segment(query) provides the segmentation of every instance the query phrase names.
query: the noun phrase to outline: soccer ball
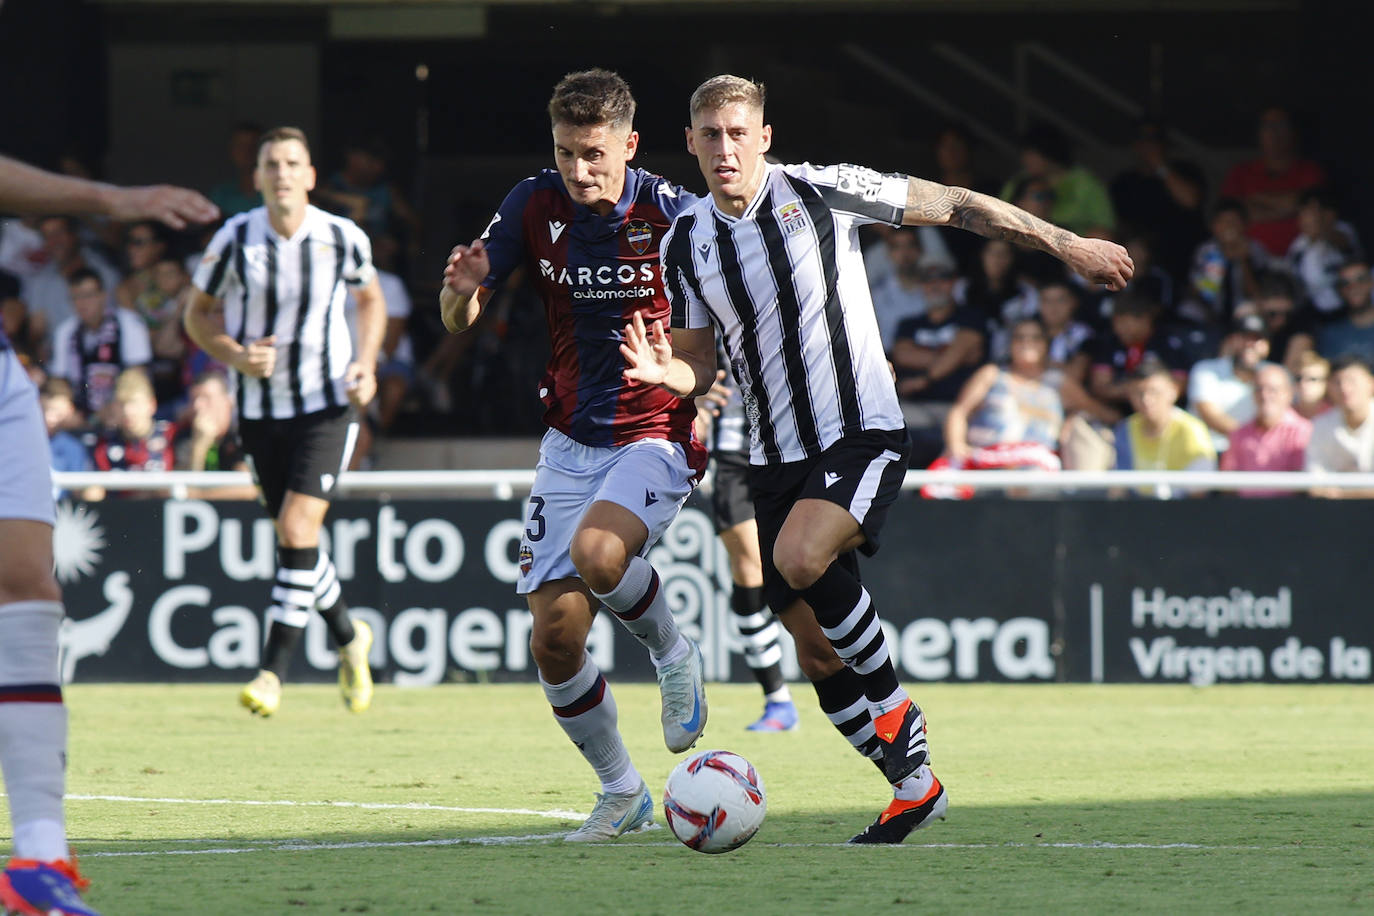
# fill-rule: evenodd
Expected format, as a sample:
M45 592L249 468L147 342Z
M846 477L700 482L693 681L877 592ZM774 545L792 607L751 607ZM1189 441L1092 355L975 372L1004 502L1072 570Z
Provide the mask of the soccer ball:
M663 795L664 814L668 825L677 838L690 848L701 852L715 854L734 850L750 840L762 824L766 811L766 797L763 783L753 766L742 757L729 751L707 750L693 755L680 763L669 776Z

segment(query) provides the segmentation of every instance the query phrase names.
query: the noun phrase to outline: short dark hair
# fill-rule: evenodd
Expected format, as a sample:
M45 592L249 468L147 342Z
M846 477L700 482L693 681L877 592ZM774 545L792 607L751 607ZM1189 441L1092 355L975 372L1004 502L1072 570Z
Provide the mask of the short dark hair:
M1243 202L1237 198L1231 197L1222 197L1217 200L1213 206L1212 215L1213 219L1227 212L1234 212L1239 214L1242 218L1248 221L1248 212Z
M1153 318L1157 315L1160 309L1160 303L1140 289L1127 289L1113 299L1111 307L1111 316L1122 315L1132 315Z
M1260 274L1256 282L1255 300L1277 298L1283 298L1295 300L1299 297L1296 282L1287 274L1273 269Z
M39 388L40 397L57 398L64 398L74 401L74 390L72 384L66 378L55 376L49 376Z
M1315 187L1304 190L1299 197L1299 206L1304 206L1313 202L1323 209L1339 212L1339 204L1336 196L1330 189L1322 187Z
M310 146L306 134L302 129L292 126L279 126L267 130L260 135L257 149L260 156L263 148L269 144L288 141L297 141L304 146L308 154L310 154Z
M1172 382L1174 378L1173 372L1164 361L1153 355L1147 355L1126 375L1128 382L1144 381L1162 375L1166 377Z
M1082 301L1082 293L1079 287L1073 282L1065 278L1051 278L1042 283L1039 288L1040 294L1051 288L1060 288L1066 291L1077 307Z
M63 214L48 214L39 218L37 224L40 228L44 224L55 220L60 222L68 233L72 235L79 235L79 221L75 217Z
M99 289L104 290L105 286L104 280L100 273L89 267L81 267L74 271L67 279L67 283L69 287L88 280L93 280Z
M1374 370L1368 360L1362 356L1354 353L1345 353L1332 360L1330 367L1330 375L1334 375L1342 370L1354 367L1360 367L1367 373L1374 375Z
M628 84L619 74L600 68L594 69L566 74L554 88L548 107L551 123L579 127L607 124L632 127L636 104Z

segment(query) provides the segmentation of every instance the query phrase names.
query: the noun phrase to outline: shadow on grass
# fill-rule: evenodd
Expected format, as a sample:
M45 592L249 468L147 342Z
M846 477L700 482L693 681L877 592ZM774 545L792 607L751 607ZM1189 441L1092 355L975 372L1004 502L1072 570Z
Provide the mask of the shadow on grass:
M922 914L949 912L1326 912L1374 909L1374 793L1357 793L1068 805L980 806L953 799L949 819L915 834L902 847L838 847L877 812L849 806L770 817L754 841L728 856L704 856L677 844L665 827L599 846L571 845L548 838L576 822L512 817L508 829L343 831L219 841L175 838L149 842L76 841L86 870L96 881L95 901L108 916L124 913L313 912L562 913L609 912L673 914L704 909L719 913L844 913L896 906L919 907Z

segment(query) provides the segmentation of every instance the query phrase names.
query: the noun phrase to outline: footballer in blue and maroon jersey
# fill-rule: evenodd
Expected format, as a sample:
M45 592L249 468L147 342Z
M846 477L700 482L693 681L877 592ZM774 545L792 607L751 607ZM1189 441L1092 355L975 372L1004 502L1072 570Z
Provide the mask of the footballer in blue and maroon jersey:
M523 262L546 308L552 353L540 390L547 425L584 444L605 448L649 437L688 444L688 458L699 472L704 465L704 452L692 437L693 401L679 399L659 387L624 380L624 358L619 350L624 328L636 311L641 311L646 324L670 318L670 308L663 289L659 261L659 244L677 213L696 203L695 195L643 169L627 168L624 190L608 217L570 199L559 171L547 169L517 185L506 198L483 236L492 269L481 285L491 290Z

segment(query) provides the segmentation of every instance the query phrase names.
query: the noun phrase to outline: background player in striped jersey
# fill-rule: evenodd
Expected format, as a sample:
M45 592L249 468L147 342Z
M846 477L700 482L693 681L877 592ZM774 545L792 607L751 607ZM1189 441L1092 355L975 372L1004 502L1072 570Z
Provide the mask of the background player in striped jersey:
M705 450L691 433L695 407L653 386L623 380L619 333L632 314L659 321L669 314L657 261L660 241L675 215L696 198L654 174L629 167L639 140L633 129L634 99L622 78L603 69L568 74L555 88L549 106L556 166L520 183L509 193L480 240L452 249L439 302L443 323L453 333L471 327L496 286L524 262L546 309L552 353L541 388L547 426L520 547L518 592L526 596L534 619L530 647L555 718L594 769L603 789L587 822L567 839L591 842L613 838L652 821L653 802L619 735L614 698L584 646L599 604L604 603L649 650L661 683L664 741L672 752L685 750L699 738L707 718L699 649L678 631L657 573L643 556L667 528L705 467Z
M278 565L261 671L240 693L239 702L255 714L268 717L280 707L282 682L313 607L321 614L339 651L339 684L345 704L354 713L368 709L373 691L368 658L373 636L366 622L350 618L331 559L319 547L319 535L339 474L347 466L357 433L355 409L365 407L376 393L376 362L386 324L385 303L371 262L369 241L358 225L308 204L316 177L307 140L299 129L280 126L261 135L255 178L264 206L232 216L213 238L194 274L195 289L185 315L186 332L207 354L235 370L240 438L263 503L274 522L278 541ZM358 349L354 354L344 311L347 285L357 290Z
M52 531L54 516L47 436L36 390L0 329L0 481L0 758L13 832L13 856L0 875L0 909L23 914L90 916L96 912L82 901L79 890L85 887L67 845L63 806L68 718L63 704L58 665L58 635L65 609L53 569ZM178 230L191 222L208 222L219 215L215 206L195 191L164 186L123 188L52 174L0 155L0 211L19 214L98 214L117 220L157 219Z
M910 446L874 316L857 235L860 224L952 225L1048 251L1087 279L1119 290L1133 274L1126 250L1110 242L1081 238L987 195L902 175L883 175L858 166L778 166L764 161L773 134L763 118L764 88L740 77L720 76L704 82L692 96L687 140L712 193L679 216L663 248L665 286L673 303L673 338L636 317L626 329L626 376L687 396L707 390L715 376L715 360L699 358L699 340L719 327L743 391L752 434L751 471L764 565L765 597L797 639L799 659L830 719L862 753L879 760L895 799L853 843L893 843L944 815L948 798L928 765L924 718L898 681L872 600L859 582L855 549L875 553L885 512L900 490ZM816 623L832 647L827 651L816 641Z
M749 436L743 401L733 378L728 378L729 359L717 340L718 380L707 393L698 397L698 436L708 443L713 466L710 499L713 523L728 555L732 582L731 603L732 615L742 641L746 663L764 692L765 708L760 718L746 727L752 731L774 732L794 730L799 724L798 714L780 667L782 652L777 618L764 604L762 563L752 496L748 484Z

